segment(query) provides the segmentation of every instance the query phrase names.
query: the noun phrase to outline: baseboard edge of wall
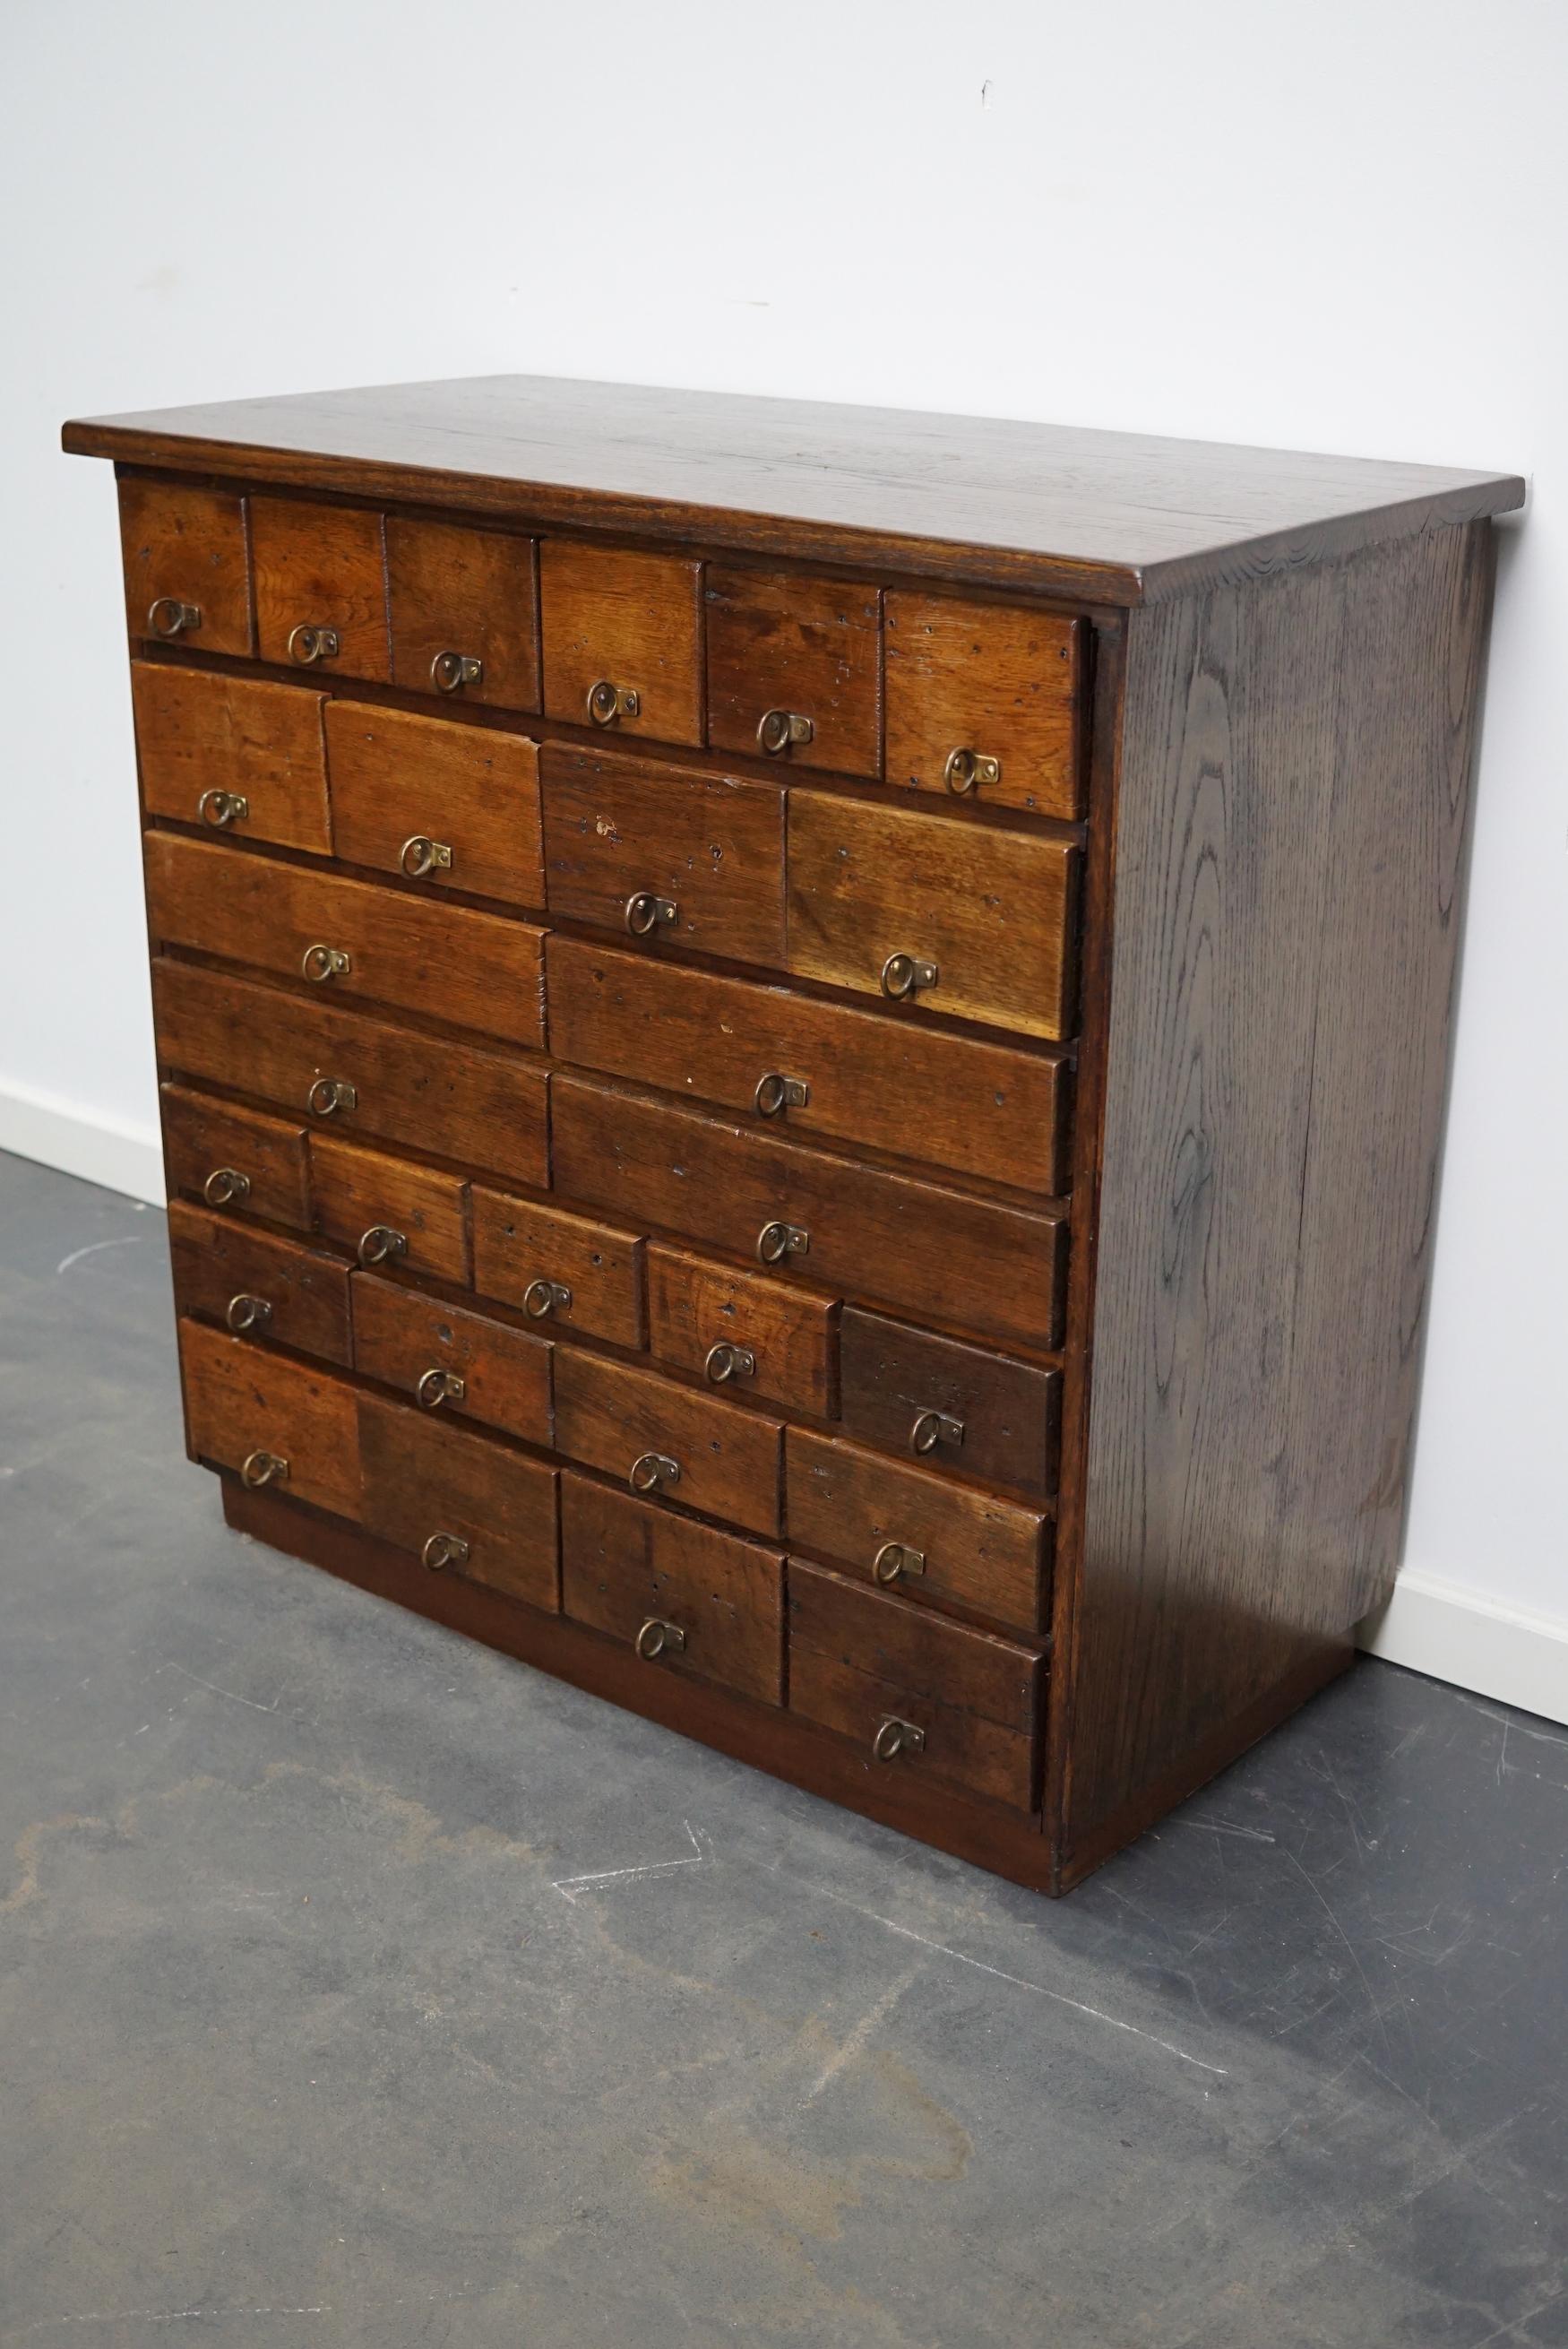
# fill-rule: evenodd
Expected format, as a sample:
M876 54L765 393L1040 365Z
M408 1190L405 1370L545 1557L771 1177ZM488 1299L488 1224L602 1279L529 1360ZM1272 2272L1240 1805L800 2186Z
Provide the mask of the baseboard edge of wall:
M1401 1571L1388 1602L1357 1627L1358 1645L1370 1654L1555 1722L1568 1723L1568 1618L1549 1618L1489 1601L1483 1595L1415 1567Z
M160 1143L157 1129L84 1112L69 1102L8 1081L0 1081L0 1149L129 1196L161 1206L166 1199Z

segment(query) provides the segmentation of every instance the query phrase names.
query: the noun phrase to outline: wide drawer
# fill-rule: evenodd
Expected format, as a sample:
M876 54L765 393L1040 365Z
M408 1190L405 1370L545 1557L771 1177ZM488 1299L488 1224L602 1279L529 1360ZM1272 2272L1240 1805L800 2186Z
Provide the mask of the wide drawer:
M665 1670L720 1683L775 1706L782 1702L784 1559L779 1553L643 1504L567 1472L561 1473L562 1604L565 1614L632 1647L651 1670Z
M863 584L709 565L704 594L707 619L708 741L713 749L776 758L791 766L831 770L875 779L882 770L882 648L880 593Z
M535 541L469 525L388 515L386 525L393 682L407 689L428 692L458 701L531 711L539 708L538 626Z
M1074 942L1079 854L1076 846L1054 837L799 789L789 793L788 968L801 976L1049 1039L1066 1037L1074 1019Z
M531 1319L637 1350L644 1344L643 1266L644 1242L639 1235L567 1211L476 1186L471 1195L475 1287L480 1293L521 1309Z
M130 675L145 813L325 855L332 847L320 695L263 680L228 678L206 671L135 661Z
M552 718L581 726L593 724L678 744L696 745L703 741L699 601L700 563L690 558L546 539L540 549L544 709Z
M354 1363L364 1375L408 1392L427 1413L471 1419L547 1448L552 1441L551 1346L547 1341L470 1309L423 1295L414 1288L359 1274L352 1282Z
M265 661L380 682L390 680L390 663L381 516L374 512L320 502L260 495L250 501L253 582L259 652Z
M1026 1813L1037 1805L1037 1750L1043 1660L1036 1651L963 1626L791 1558L789 1565L789 1711L854 1742L872 1765L916 1772Z
M820 1418L833 1411L839 1301L835 1297L759 1270L752 1273L677 1248L650 1244L647 1252L650 1349L656 1357L718 1386Z
M345 862L397 874L434 892L451 889L536 908L543 903L537 747L530 739L488 728L340 701L328 705L325 728L336 852Z
M313 1201L316 1228L344 1245L366 1267L384 1264L466 1285L470 1278L466 1182L459 1177L319 1133L311 1144Z
M988 1202L675 1107L611 1090L558 1071L552 1093L556 1185L570 1195L755 1260L776 1261L841 1294L919 1314L923 1319L1033 1349L1049 1350L1059 1339L1068 1227L1063 1216Z
M559 1348L554 1351L555 1444L561 1453L653 1496L670 1499L753 1531L770 1535L779 1530L782 1480L781 1423L651 1371L576 1349Z
M841 1414L846 1432L872 1444L957 1471L968 1476L1047 1495L1056 1489L1062 1380L1057 1369L1025 1363L854 1308L845 1309L841 1326Z
M360 1470L356 1393L349 1385L308 1365L187 1319L178 1324L190 1455L241 1474L247 1485L269 1486L352 1520L359 1516Z
M463 1429L422 1419L407 1408L362 1393L356 1401L363 1482L362 1518L367 1529L420 1557L431 1570L457 1574L554 1613L559 1609L557 1476L553 1468Z
M232 1331L273 1341L346 1366L351 1359L348 1264L340 1258L176 1200L169 1206L168 1226L177 1312L225 1322Z
M209 1206L307 1231L312 1222L307 1133L302 1125L166 1083L160 1088L167 1178L170 1196L181 1193L203 1198Z
M122 477L118 487L128 626L131 637L181 642L208 653L246 657L253 651L251 593L243 499L236 494Z
M994 605L895 590L886 596L886 772L889 782L1065 819L1082 814L1084 623L1024 605Z
M847 1142L1050 1195L1064 1192L1069 1181L1067 1071L1058 1055L1004 1046L769 986L647 959L553 934L546 948L550 1033L557 1056L619 1078L758 1117L802 1136Z

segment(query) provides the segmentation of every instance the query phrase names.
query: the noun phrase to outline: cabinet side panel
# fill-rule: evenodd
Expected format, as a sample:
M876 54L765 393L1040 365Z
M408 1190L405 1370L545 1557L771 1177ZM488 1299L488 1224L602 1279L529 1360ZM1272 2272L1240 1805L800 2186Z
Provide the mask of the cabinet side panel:
M1119 1819L1135 1833L1157 1785L1166 1800L1211 1774L1259 1733L1268 1691L1303 1676L1387 1588L1398 1557L1430 1257L1462 869L1494 551L1482 523L1131 615L1117 844L1117 895L1084 1532L1069 1683L1064 1847L1114 1848Z

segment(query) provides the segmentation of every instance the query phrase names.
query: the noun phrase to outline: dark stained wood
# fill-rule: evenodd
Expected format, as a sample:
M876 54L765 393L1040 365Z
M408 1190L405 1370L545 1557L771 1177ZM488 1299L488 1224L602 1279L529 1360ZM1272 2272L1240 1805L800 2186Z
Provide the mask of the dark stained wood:
M250 580L244 500L192 485L123 479L118 488L129 636L178 642L211 654L246 657L253 651ZM153 626L153 606L167 598L196 611L198 618L170 632L170 613L160 614L163 626Z
M1055 1489L1060 1417L1060 1370L1025 1363L850 1306L841 1322L841 1413L847 1433L907 1457L923 1455L927 1465L1045 1495ZM913 1455L915 1424L932 1412L962 1424L962 1439L940 1432L934 1448ZM934 1431L927 1425L921 1435L924 1444Z
M778 1422L652 1371L562 1346L553 1358L557 1447L562 1454L625 1484L636 1461L650 1454L675 1459L679 1467L679 1482L659 1485L659 1495L753 1532L776 1535L779 1529L782 1479L781 1427Z
M707 626L708 740L714 750L777 757L781 767L833 770L874 779L882 770L882 611L879 593L855 582L709 566L704 590ZM779 709L810 719L812 738L770 753L758 741L758 728L766 714Z
M371 1395L356 1397L365 1524L375 1533L420 1559L432 1537L443 1534L469 1544L469 1557L460 1562L419 1567L433 1580L450 1577L483 1585L534 1608L554 1611L559 1606L557 1474L552 1467L459 1427L438 1423Z
M259 1340L277 1343L346 1366L351 1361L347 1264L343 1258L252 1227L178 1199L170 1206L168 1224L177 1312L224 1322L236 1299L260 1300L269 1310L254 1321L248 1333Z
M552 1439L551 1346L530 1332L396 1282L359 1271L352 1280L354 1365L362 1374L416 1396L423 1409L448 1418L473 1420L547 1448ZM418 1392L421 1381L434 1369L461 1379L463 1395L444 1394L428 1404Z
M292 1496L352 1519L359 1514L360 1471L355 1390L345 1381L303 1362L190 1319L178 1324L191 1456L235 1472L256 1452L270 1453L288 1464L284 1481Z
M1059 1056L944 1031L903 1014L897 1017L600 947L554 934L545 950L552 1050L562 1058L611 1075L755 1116L758 1085L766 1075L788 1075L808 1082L809 1101L769 1114L767 1125L802 1137L851 1143L1053 1196L1068 1188L1069 1076Z
M408 876L432 895L451 888L536 908L543 904L537 751L531 740L489 729L347 701L334 701L326 712L326 739L337 854L352 863L404 874L404 848L420 835L451 850L451 864Z
M685 1645L640 1661L648 1674L672 1672L717 1681L765 1703L782 1702L784 1562L781 1554L649 1506L563 1470L562 1476L562 1609L565 1614L630 1646L650 1617L673 1625L685 1634Z
M313 1200L317 1228L356 1254L366 1234L384 1226L401 1236L406 1247L387 1259L406 1273L426 1273L462 1285L470 1278L466 1184L462 1178L345 1140L335 1133L318 1130L310 1142Z
M328 680L344 676L387 683L391 677L382 522L376 512L316 502L257 496L249 501L258 651L263 660L291 666L297 657L289 647L296 627L335 631L338 652L305 666L305 673Z
M699 587L702 565L695 561L640 550L606 548L547 538L539 553L545 712L551 717L581 725L590 722L588 695L602 681L638 696L638 709L615 716L613 730L620 735L647 735L678 744L697 745L704 740Z
M881 997L883 964L894 954L916 955L937 965L939 981L919 996L923 1007L1054 1040L1070 1034L1075 1018L1074 934L1079 851L1061 840L894 806L880 806L820 792L795 790L789 795L788 864L789 970Z
M952 752L965 748L999 761L999 780L972 785L969 792L978 802L1073 820L1083 812L1081 716L1084 623L1030 605L996 605L900 592L886 597L886 771L889 783L948 795L947 763Z
M262 840L325 855L332 846L319 694L271 683L160 664L132 663L132 691L145 813L193 824L206 821L201 802L210 790L243 797L247 811L220 826L236 839Z
M475 1185L471 1197L475 1288L481 1293L525 1310L545 1329L587 1333L635 1350L645 1344L644 1239L639 1234L569 1211ZM536 1285L544 1282L570 1291L569 1299L543 1299Z
M748 1272L686 1250L655 1244L647 1249L650 1349L656 1357L695 1375L702 1375L733 1392L820 1418L835 1410L838 1299L771 1272ZM755 1371L743 1375L730 1368L727 1378L716 1381L708 1365L713 1350L721 1346L745 1348L755 1359Z
M213 1187L225 1215L254 1216L305 1231L312 1223L307 1135L302 1123L274 1117L167 1083L160 1089L169 1194L204 1198L212 1177L224 1177ZM223 1200L230 1174L242 1175L245 1186L240 1195Z
M996 1205L708 1117L558 1072L552 1081L552 1158L558 1189L584 1201L752 1259L764 1226L779 1219L810 1233L809 1251L789 1256L787 1268L837 1293L919 1314L931 1321L1037 1350L1050 1350L1058 1338L1068 1226L1061 1216Z
M407 689L438 694L442 699L530 711L540 708L536 543L531 538L392 514L386 523L393 683ZM443 688L438 677L452 674L449 665L438 670L445 654L454 654L481 662L480 678Z

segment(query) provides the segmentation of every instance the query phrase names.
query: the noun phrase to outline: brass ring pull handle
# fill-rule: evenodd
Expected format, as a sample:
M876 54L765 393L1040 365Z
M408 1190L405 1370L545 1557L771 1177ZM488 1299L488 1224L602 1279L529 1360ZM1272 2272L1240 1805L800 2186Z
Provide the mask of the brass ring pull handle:
M208 789L201 793L198 802L198 813L201 821L211 828L223 829L246 818L250 812L248 800L245 795L219 789Z
M548 1278L539 1278L531 1282L524 1292L522 1301L524 1312L531 1319L547 1319L553 1311L569 1309L572 1302L572 1292L570 1288Z
M658 927L675 926L678 916L677 902L646 891L638 891L627 899L624 909L626 930L634 936L645 936Z
M406 840L399 853L399 867L408 878L422 878L436 871L450 871L454 863L451 846L425 835L414 835Z
M939 979L938 965L901 951L889 957L882 966L881 976L882 991L889 998L897 1000L911 999L923 989L936 987Z
M339 633L332 628L310 625L295 626L289 635L286 648L289 659L296 665L310 666L337 657L341 649Z
M483 667L481 659L449 650L437 653L432 661L430 674L432 682L438 692L451 694L469 686L482 683Z
M302 959L302 972L306 980L317 983L328 981L336 977L348 975L353 968L349 953L317 942L306 947Z
M777 755L788 752L795 744L810 744L814 735L814 726L811 718L780 709L771 709L765 714L759 722L757 738L760 749L765 755Z
M620 687L606 679L601 679L592 686L586 697L587 710L592 722L602 727L613 726L624 716L634 719L640 715L640 692L635 688Z
M148 629L153 636L168 640L199 629L201 623L201 608L172 596L165 595L156 598L150 607L147 616Z
M759 1079L754 1093L754 1105L758 1114L766 1118L780 1114L787 1107L806 1107L810 1101L810 1086L808 1082L779 1072L768 1072Z
M462 1402L466 1395L466 1381L460 1375L440 1367L432 1367L420 1377L416 1389L418 1401L423 1408L432 1411L438 1408L447 1401Z
M762 1227L756 1244L758 1260L766 1266L777 1266L789 1255L809 1253L810 1235L806 1229L782 1221L771 1221Z
M890 1585L903 1576L924 1576L926 1559L924 1552L896 1541L883 1543L875 1554L872 1563L873 1579L882 1586Z
M406 1236L394 1227L377 1224L366 1230L358 1240L356 1251L358 1261L363 1268L369 1268L407 1253L407 1243Z
M240 1334L270 1323L273 1318L273 1308L269 1301L255 1295L242 1293L231 1299L226 1309L225 1319L227 1326L232 1332Z
M640 1494L654 1492L665 1484L673 1485L680 1480L681 1471L678 1462L670 1456L650 1452L640 1455L633 1464L628 1479L632 1491Z
M917 1753L924 1748L924 1731L917 1725L892 1715L882 1718L872 1740L872 1754L879 1762L890 1762L904 1752Z
M634 1650L637 1656L645 1661L652 1661L665 1653L678 1653L686 1649L687 1636L682 1628L663 1619L649 1618L643 1622L635 1637Z
M354 1110L357 1104L357 1089L348 1081L328 1077L319 1077L313 1082L307 1094L307 1106L314 1114L323 1117Z
M287 1459L263 1449L258 1449L248 1454L241 1466L242 1482L250 1489L258 1489L271 1482L286 1480L289 1474L289 1464Z
M961 795L973 792L982 785L994 785L1001 780L1001 761L995 758L964 746L952 750L944 764L944 778L950 792Z
M236 1169L218 1166L209 1174L202 1185L202 1195L207 1203L214 1207L242 1202L249 1195L252 1187L249 1176Z
M705 1374L712 1384L723 1384L736 1378L755 1376L757 1357L752 1350L731 1342L722 1341L711 1347L705 1360Z
M910 1448L917 1456L930 1454L943 1442L962 1446L965 1435L965 1422L934 1409L927 1409L918 1415L911 1429Z
M428 1570L438 1571L450 1567L460 1567L468 1564L471 1547L466 1539L445 1532L438 1532L431 1535L423 1545L420 1554L422 1563Z

